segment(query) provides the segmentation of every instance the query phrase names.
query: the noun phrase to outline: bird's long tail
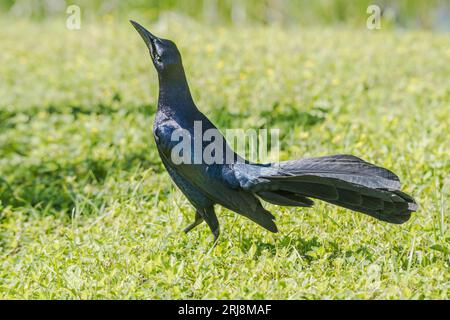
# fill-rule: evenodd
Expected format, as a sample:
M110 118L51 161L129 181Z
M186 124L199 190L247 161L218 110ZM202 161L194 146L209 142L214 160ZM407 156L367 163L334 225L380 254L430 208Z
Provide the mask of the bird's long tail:
M401 191L399 178L389 170L376 166L356 157L348 155L331 156L282 162L270 165L271 170L265 170L267 174L262 173L258 178L258 183L253 186L253 191L262 199L277 205L304 206L310 206L314 203L309 197L319 199L336 205L367 214L381 220L398 224L406 222L410 218L411 212L418 210L413 198Z

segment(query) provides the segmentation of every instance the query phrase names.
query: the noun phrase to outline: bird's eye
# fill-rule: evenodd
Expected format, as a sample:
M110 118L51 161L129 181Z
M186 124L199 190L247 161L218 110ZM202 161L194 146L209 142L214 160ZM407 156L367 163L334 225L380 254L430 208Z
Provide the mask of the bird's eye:
M161 58L158 54L154 53L156 54L154 56L156 61L161 62Z

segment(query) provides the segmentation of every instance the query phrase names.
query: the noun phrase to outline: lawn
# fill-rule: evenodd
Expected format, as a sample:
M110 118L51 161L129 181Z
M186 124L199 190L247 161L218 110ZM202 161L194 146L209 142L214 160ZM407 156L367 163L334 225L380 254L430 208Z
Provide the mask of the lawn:
M107 20L83 24L81 30L68 31L63 20L35 22L0 20L0 298L41 299L113 298L117 299L204 298L289 299L319 298L332 299L400 299L449 298L450 133L448 120L450 116L450 43L448 34L414 31L400 31L339 28L220 27L208 28L187 22L142 23L157 34L174 40L180 49L196 105L220 128L281 128L281 159L349 153L393 170L401 177L403 190L415 196L420 210L404 225L390 225L361 214L319 202L309 209L266 206L276 217L280 232L273 235L237 214L217 206L222 233L216 248L212 249L212 235L204 223L186 236L181 230L193 220L194 212L184 196L174 187L157 154L151 131L157 96L157 77L141 38L127 21Z

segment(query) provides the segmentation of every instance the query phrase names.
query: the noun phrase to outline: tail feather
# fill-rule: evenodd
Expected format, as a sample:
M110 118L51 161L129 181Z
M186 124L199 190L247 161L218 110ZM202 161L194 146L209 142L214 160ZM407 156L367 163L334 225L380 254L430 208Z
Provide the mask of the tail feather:
M306 182L288 181L283 182L285 183L280 183L280 189L286 191L300 194L304 196L308 196L325 200L337 200L339 196L337 191L335 187L331 185L325 184Z
M370 196L362 195L362 202L361 206L369 209L370 210L380 210L384 208L384 202L383 200L379 198L375 198Z
M308 207L313 206L314 202L308 198L295 193L287 192L279 190L275 192L267 191L263 191L256 193L259 197L266 201L276 205L287 206L293 206Z
M400 180L394 173L384 168L373 165L357 157L349 155L338 155L315 158L308 158L299 160L287 161L273 165L278 168L278 177L289 176L301 176L306 175L317 176L321 176L329 178L334 178L370 188L382 188L396 190L400 189Z
M359 206L361 206L363 202L363 196L360 194L349 190L343 189L338 189L338 199L341 199L342 202L348 203L352 205Z
M312 201L308 197L316 198L330 203L369 215L383 221L397 224L406 222L410 217L412 212L417 210L417 205L412 197L399 190L400 186L400 180L395 174L388 170L371 164L353 156L343 155L306 159L295 161L285 161L271 166L279 170L260 176L265 185L270 186L270 191L258 190L257 194L263 199L272 203L283 205L296 205L296 200L301 207L309 201L312 206Z

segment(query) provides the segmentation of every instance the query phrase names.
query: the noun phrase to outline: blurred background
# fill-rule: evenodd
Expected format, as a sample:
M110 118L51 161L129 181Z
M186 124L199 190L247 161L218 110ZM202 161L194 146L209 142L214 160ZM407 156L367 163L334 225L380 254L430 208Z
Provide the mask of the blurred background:
M119 16L130 15L148 18L156 20L162 15L174 13L199 22L219 25L234 24L275 24L308 26L309 25L323 25L344 24L356 26L361 26L367 19L366 9L370 4L377 4L382 10L384 26L392 26L402 28L418 28L450 31L450 2L445 0L360 0L356 1L336 0L319 0L315 1L301 0L187 0L133 0L129 1L109 0L80 0L76 1L54 0L0 0L0 9L5 15L21 18L43 19L60 15L65 12L67 6L73 4L80 6L84 10L83 19L97 19L104 16Z

